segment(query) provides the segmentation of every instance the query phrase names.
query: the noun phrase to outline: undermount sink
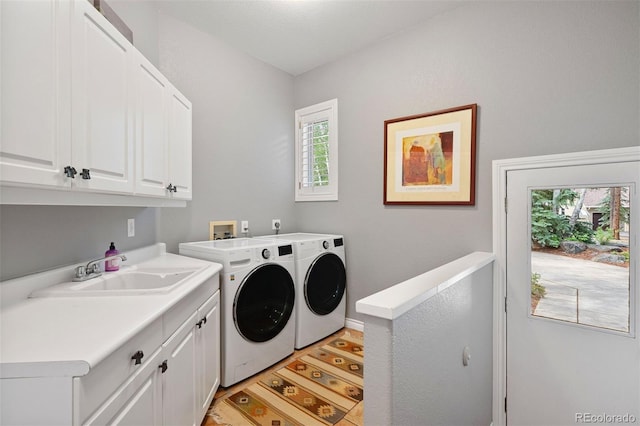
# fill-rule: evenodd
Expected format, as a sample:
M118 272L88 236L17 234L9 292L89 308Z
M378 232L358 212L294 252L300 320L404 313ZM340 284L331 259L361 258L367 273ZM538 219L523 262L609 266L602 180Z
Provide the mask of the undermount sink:
M193 269L165 268L140 268L132 267L119 272L104 273L100 276L81 282L67 282L51 286L32 293L29 297L45 297L94 296L141 295L148 295L166 293L179 285L197 271Z

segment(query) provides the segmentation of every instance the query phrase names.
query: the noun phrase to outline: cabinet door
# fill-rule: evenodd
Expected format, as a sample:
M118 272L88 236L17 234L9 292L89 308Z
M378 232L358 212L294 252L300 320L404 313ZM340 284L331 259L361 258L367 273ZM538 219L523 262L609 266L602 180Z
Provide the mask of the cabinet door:
M33 2L23 1L0 1L0 52L2 64L0 78L0 178L1 184L17 185L21 184L70 187L71 179L65 177L63 170L70 162L70 98L68 94L70 81L69 58L69 26L70 2L54 0Z
M195 379L195 334L196 312L194 312L163 346L167 368L163 374L163 425L180 425L187 426L196 424L195 413L195 394L196 390Z
M199 413L198 419L202 419L206 413L220 383L220 323L219 290L198 309L198 318L207 320L202 323L201 328L197 329L197 377L198 381L197 404L197 409Z
M161 423L162 417L162 393L161 372L160 368L162 356L162 352L159 348L145 364L143 368L139 370L129 379L91 416L82 424L89 425L128 425L132 426L157 425Z
M134 184L132 174L134 120L133 109L133 80L132 63L134 51L133 47L88 1L76 0L73 2L71 55L72 61L72 154L74 167L80 172L84 169L88 170L90 179L77 175L74 183L79 189L120 193L132 193Z
M168 179L175 189L171 196L174 198L190 200L192 197L192 107L190 102L179 92L174 87L170 94L169 107L169 137L168 152L169 172Z
M138 52L136 52L135 70L136 88L136 193L146 195L165 196L169 194L167 188L168 184L166 180L168 172L167 155L167 136L168 126L167 121L168 111L166 106L169 92L167 80L155 67Z

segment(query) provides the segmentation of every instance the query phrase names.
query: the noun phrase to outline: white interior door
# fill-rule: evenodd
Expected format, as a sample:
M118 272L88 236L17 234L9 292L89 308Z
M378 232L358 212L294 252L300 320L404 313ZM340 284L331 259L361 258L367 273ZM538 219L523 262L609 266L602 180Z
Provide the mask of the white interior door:
M638 185L640 181L640 162L634 161L623 163L541 168L507 171L507 218L506 277L507 281L506 348L506 418L509 425L564 425L586 423L640 423L640 354L638 314L638 235L640 208L638 201ZM583 189L625 187L630 215L628 235L630 259L628 268L585 260L575 263L578 259L532 250L532 225L541 226L539 222L532 223L532 197L544 191L571 189L578 193ZM545 286L547 295L532 309L531 292L532 281ZM589 209L584 202L583 215L589 215L595 208Z

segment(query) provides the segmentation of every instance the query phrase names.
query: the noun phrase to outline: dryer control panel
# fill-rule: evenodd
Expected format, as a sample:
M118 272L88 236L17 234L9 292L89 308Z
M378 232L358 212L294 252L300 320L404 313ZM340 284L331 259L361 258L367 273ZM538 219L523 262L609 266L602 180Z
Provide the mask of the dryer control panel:
M281 256L290 255L293 253L293 249L291 244L287 244L289 245L278 246L278 255Z

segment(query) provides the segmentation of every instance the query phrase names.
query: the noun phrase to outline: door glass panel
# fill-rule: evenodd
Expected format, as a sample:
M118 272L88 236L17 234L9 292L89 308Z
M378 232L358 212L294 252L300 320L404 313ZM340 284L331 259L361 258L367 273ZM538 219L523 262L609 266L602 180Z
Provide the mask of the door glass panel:
M530 190L531 283L530 316L551 319L621 332L629 333L633 312L629 309L632 290L629 277L629 235L630 213L629 186L581 188L543 188Z

